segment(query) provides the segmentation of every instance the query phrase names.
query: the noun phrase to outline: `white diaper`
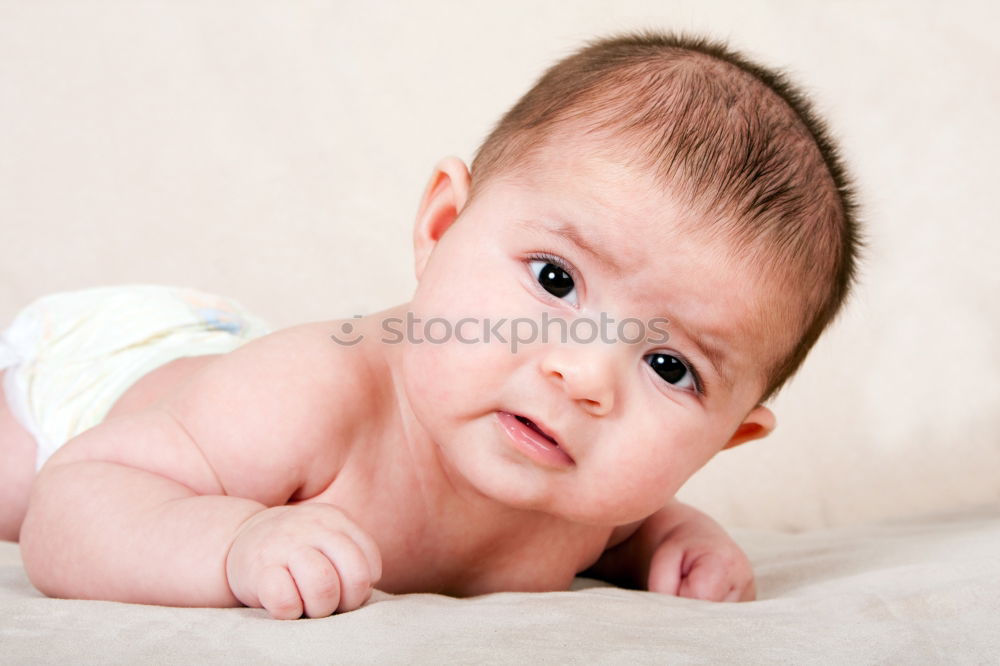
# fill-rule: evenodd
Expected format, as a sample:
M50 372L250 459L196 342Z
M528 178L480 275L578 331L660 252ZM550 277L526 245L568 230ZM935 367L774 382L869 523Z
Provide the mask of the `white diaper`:
M227 352L269 331L267 326L231 300L189 289L143 285L97 288L42 297L20 312L8 328L0 333L0 370L6 369L4 387L9 407L20 423L34 436L38 444L36 470L66 441L102 421L119 397L143 375L177 358Z

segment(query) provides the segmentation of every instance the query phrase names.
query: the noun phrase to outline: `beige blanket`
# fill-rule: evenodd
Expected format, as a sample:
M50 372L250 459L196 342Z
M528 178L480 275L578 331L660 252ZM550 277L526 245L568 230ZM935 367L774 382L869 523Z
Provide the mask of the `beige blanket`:
M432 594L390 595L377 591L366 606L348 614L321 619L284 622L269 619L263 611L247 609L182 609L103 602L47 599L33 589L23 573L16 544L0 543L0 662L119 663L422 663L832 663L941 663L1000 664L1000 505L961 513L882 525L790 534L735 529L735 536L753 559L758 576L759 601L737 604L716 604L616 588L588 579L578 578L572 591L540 594L502 593L461 600Z

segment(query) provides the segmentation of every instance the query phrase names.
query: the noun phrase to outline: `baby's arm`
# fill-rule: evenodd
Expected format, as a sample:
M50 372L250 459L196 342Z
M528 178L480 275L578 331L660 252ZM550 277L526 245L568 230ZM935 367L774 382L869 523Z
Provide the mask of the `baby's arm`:
M641 589L679 596L718 601L749 601L755 598L755 587L751 565L745 554L716 522L704 513L673 499L669 504L642 522L634 533L618 545L606 550L596 564L581 574L635 589Z
M343 559L353 598L359 596L357 579L378 574L377 549L351 521L331 505L282 506L302 491L313 492L329 483L343 464L344 449L338 446L351 396L365 393L342 378L363 375L329 365L331 345L324 334L304 328L275 333L209 363L163 404L138 413L111 419L73 439L54 455L37 477L19 540L29 578L40 590L52 596L191 606L266 605L254 585L266 586L274 597L286 597L290 581L275 581L274 567L254 568L256 560L291 558L287 545L306 558L315 550ZM330 597L329 569L318 574L314 559L299 567ZM293 615L295 600L281 599L283 616ZM227 562L231 549L240 551L237 562ZM312 523L309 537L303 537L302 523ZM301 543L320 532L319 543ZM260 579L232 581L234 574ZM304 593L298 601L300 606L309 602Z
M252 498L226 497L214 474L180 426L162 409L114 420L81 435L65 455L54 456L37 477L20 537L21 549L29 579L40 590L49 596L191 606L231 606L237 603L225 579L224 557L241 523L268 506ZM137 449L157 449L174 460L137 460L137 456L100 455L131 446Z

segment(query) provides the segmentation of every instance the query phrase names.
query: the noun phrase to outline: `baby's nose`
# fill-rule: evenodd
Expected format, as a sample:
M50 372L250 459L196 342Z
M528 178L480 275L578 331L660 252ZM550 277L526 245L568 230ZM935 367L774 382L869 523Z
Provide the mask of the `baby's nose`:
M541 370L546 379L555 383L573 400L589 413L596 416L603 416L611 412L614 407L615 397L615 375L610 350L592 350L582 347L573 347L563 346L552 350L544 356L541 365Z

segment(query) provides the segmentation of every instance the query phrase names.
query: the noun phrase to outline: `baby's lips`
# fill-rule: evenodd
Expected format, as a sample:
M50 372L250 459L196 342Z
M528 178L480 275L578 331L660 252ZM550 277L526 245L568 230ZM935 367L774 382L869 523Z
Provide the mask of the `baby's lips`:
M518 419L525 419L528 423L529 427L532 427L545 437L552 441L555 446L560 449L568 456L572 459L568 449L564 444L561 438L543 422L530 417L525 416L515 415Z
M548 427L541 421L517 412L512 412L504 411L499 413L505 416L504 417L516 422L522 427L526 428L532 431L535 436L540 436L544 439L555 449L559 452L558 455L564 462L571 464L575 464L575 460L568 449L555 431Z

